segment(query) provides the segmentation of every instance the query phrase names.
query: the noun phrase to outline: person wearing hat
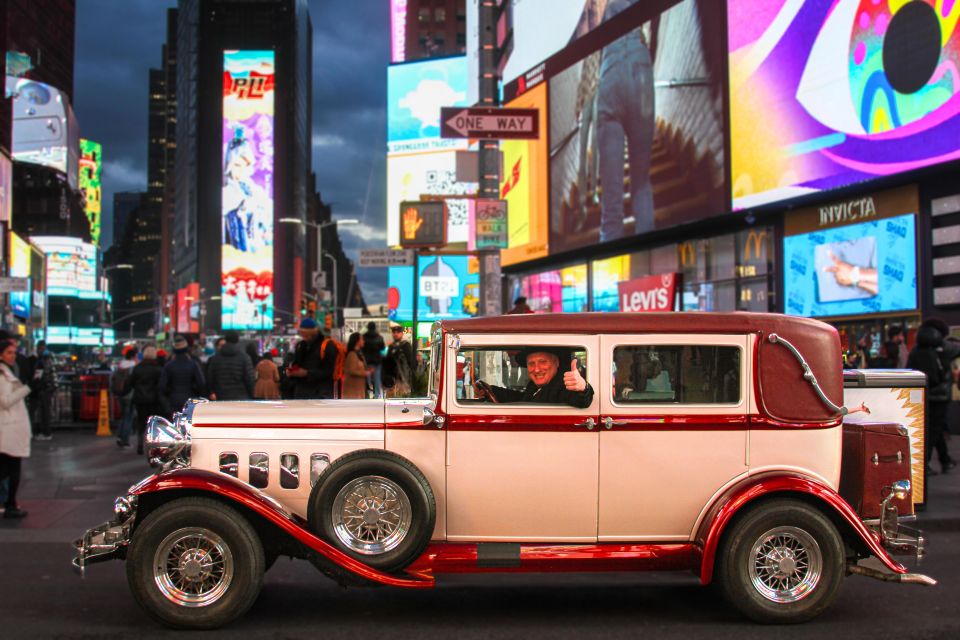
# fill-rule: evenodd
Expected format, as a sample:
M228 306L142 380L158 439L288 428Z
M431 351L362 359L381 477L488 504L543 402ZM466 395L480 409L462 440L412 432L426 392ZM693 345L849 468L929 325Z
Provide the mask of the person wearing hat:
M381 378L382 374L382 369L383 353L385 346L384 339L378 331L376 322L370 321L367 325L367 330L363 335L363 341L362 354L367 367L371 368L371 372L368 376L368 381L372 385L374 392L374 397L379 398L383 397L383 391Z
M160 381L160 393L166 400L166 404L171 411L179 411L191 397L201 397L205 392L205 380L199 364L190 356L188 340L182 335L178 334L174 336L173 349L173 356L163 367L163 371Z
M253 365L249 357L239 346L239 333L235 330L227 330L224 335L225 342L216 355L210 359L208 366L208 381L210 389L210 399L219 401L238 400L248 400L253 398L255 379Z
M337 357L337 348L332 340L326 342L326 346L321 355L321 347L324 343L324 338L315 320L309 317L302 319L298 330L301 340L296 346L293 363L286 369L286 374L293 382L293 398L298 399L334 399L334 375Z
M521 391L488 385L479 380L473 384L478 398L497 403L527 402L553 404L566 404L578 408L589 407L593 399L594 391L581 375L577 359L571 357L569 349L554 347L533 347L522 350L517 356L517 363L527 368L529 381L525 389ZM569 363L569 369L559 375L561 362Z
M135 415L135 408L133 400L133 391L128 382L134 368L137 364L137 346L130 345L123 349L123 358L118 364L117 369L111 376L111 388L114 394L118 398L121 409L121 419L117 431L117 446L121 448L130 446L129 439L133 430Z

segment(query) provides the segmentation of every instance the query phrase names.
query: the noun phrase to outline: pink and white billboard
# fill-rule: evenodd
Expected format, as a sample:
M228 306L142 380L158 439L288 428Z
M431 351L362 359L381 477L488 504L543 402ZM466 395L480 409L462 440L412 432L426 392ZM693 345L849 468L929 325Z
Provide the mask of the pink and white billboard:
M255 330L272 330L274 310L273 278L274 271L274 118L275 52L271 50L226 50L224 54L222 139L222 273L222 329Z
M407 0L391 0L390 4L391 40L391 63L402 62L406 60L405 51L406 26L407 18Z

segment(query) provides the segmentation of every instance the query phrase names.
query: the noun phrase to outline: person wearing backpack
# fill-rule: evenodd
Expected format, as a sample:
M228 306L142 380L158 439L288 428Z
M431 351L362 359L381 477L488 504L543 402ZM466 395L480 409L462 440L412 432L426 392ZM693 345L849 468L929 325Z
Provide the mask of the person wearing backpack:
M118 398L121 409L121 420L117 432L117 446L121 448L130 446L129 439L133 428L135 413L132 388L128 388L128 380L136 364L137 348L132 345L123 350L123 358L118 365L117 369L111 376L111 392Z
M338 364L342 375L342 360L339 349L335 341L323 335L320 331L315 320L309 317L303 319L298 330L301 339L296 348L293 361L286 371L286 375L293 380L293 399L334 399L336 375Z
M950 385L952 381L949 366L949 360L944 361L944 338L949 330L946 325L937 319L928 319L919 328L916 335L916 344L909 354L906 367L921 371L927 376L927 390L925 396L925 454L927 475L938 475L937 471L930 466L933 452L936 449L942 472L947 474L956 464L950 456L944 434L950 397Z
M184 336L179 334L174 337L173 350L174 356L163 366L163 370L160 380L160 392L165 400L166 407L170 412L180 411L189 399L203 396L205 392L205 380L199 364L190 356L188 342Z
M125 389L132 392L137 414L136 428L138 439L137 454L144 454L144 436L147 420L154 415L163 415L163 408L159 391L159 385L162 369L157 360L157 349L153 346L146 346L143 351L143 360L134 367L125 385Z

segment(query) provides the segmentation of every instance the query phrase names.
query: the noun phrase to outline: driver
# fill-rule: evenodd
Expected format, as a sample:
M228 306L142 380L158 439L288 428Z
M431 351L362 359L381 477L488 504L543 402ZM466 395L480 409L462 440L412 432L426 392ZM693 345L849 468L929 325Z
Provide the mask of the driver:
M517 363L528 370L529 383L522 391L487 385L479 380L474 383L477 398L499 403L522 402L557 404L566 404L578 408L589 407L593 399L594 391L581 375L576 358L572 358L568 349L549 347L533 347L521 351L517 356ZM562 376L558 375L562 358L562 362L569 362L569 370L565 371Z

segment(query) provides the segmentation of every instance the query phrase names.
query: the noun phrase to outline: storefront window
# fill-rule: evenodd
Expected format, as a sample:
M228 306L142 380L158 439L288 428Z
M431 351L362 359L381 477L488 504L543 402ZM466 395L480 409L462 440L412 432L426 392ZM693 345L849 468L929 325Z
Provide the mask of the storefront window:
M522 276L514 276L509 279L511 302L520 296L527 297L527 303L534 312L581 312L587 310L587 264L583 264Z

